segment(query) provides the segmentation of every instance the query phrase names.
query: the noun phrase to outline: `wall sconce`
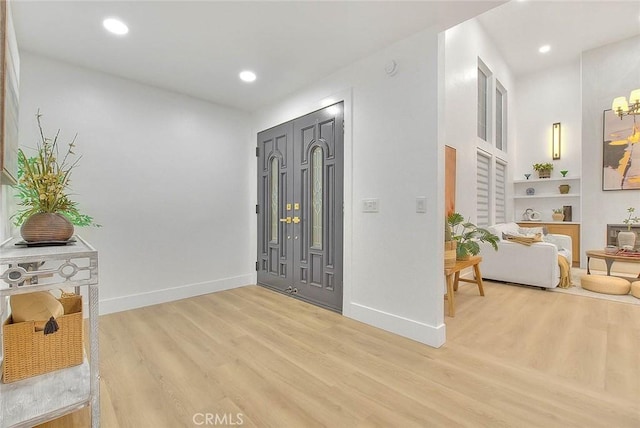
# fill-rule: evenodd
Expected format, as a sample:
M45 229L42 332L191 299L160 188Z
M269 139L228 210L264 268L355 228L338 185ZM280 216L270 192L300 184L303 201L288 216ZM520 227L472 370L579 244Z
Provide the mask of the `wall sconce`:
M557 160L561 158L561 123L553 123L552 132L552 159Z

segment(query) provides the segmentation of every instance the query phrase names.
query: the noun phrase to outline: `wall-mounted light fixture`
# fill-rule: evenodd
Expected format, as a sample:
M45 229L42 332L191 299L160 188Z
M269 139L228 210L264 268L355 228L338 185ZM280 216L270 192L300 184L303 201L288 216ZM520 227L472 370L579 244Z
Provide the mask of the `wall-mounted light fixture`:
M561 158L561 123L553 123L552 130L552 159L557 160Z
M613 100L612 105L612 110L621 118L625 115L640 115L640 89L636 89L631 91L628 103L626 97L618 97Z

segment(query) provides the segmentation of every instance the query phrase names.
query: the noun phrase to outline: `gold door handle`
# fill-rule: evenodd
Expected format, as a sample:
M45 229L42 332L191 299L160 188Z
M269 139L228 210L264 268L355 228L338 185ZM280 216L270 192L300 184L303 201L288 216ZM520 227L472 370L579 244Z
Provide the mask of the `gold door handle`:
M294 216L296 217L292 217L294 218L292 219L293 223L297 224L300 223L301 220L300 219L298 216Z
M287 222L285 223L290 224L292 220L293 219L289 216L285 218L281 218L280 221L281 222Z

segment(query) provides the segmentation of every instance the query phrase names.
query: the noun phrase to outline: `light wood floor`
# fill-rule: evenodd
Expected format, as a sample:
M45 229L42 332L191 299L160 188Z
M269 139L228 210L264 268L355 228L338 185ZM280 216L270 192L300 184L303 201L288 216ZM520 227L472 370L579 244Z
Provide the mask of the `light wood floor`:
M485 282L485 297L479 297L473 284L461 284L456 301L456 318L446 317L448 343L437 350L258 287L252 286L100 317L102 427L192 427L194 413L217 413L220 417L241 414L243 426L270 427L449 427L460 426L509 427L640 427L640 306ZM51 423L47 427L88 427L88 413L84 410Z

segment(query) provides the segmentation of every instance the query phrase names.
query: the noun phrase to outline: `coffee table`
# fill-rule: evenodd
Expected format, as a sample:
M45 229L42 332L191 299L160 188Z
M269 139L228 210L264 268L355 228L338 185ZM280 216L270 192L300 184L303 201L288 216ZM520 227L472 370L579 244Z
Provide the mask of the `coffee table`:
M640 256L632 256L617 254L608 254L601 250L586 250L587 260L587 274L590 274L589 262L590 258L601 259L605 261L607 269L607 275L610 276L611 268L614 261L619 261L631 263L640 263ZM640 278L640 273L637 277Z

